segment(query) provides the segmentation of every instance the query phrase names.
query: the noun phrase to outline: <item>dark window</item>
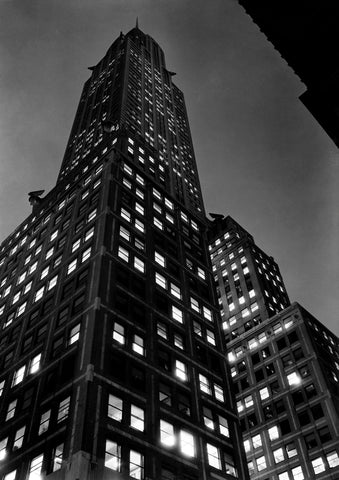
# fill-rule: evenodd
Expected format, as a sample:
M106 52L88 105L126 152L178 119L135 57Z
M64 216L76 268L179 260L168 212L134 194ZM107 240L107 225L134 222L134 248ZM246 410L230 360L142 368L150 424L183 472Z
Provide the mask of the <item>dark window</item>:
M315 387L313 383L311 383L311 384L305 387L305 390L307 398L310 399L317 395L317 392Z
M308 365L306 365L302 366L299 370L299 372L302 378L304 378L310 375L310 373Z
M246 377L242 379L241 380L240 382L242 390L244 390L250 386L249 382L247 377Z
M264 414L266 420L273 418L274 415L273 410L271 406L272 405L268 405L263 408Z
M191 414L191 404L190 397L187 395L183 393L178 393L177 398L177 407L179 411L180 412L186 415L190 416Z
M292 332L288 334L288 338L291 345L292 344L298 341L299 341L299 339L296 331L295 330L293 331Z
M63 345L64 341L63 336L62 336L58 338L53 342L52 351L52 357L54 357L63 349Z
M299 414L298 415L299 422L301 426L304 426L308 424L311 420L308 412L306 411L303 412Z
M287 434L291 432L291 429L289 421L287 419L282 421L279 424L281 432L282 436L283 435Z
M35 388L31 387L24 392L22 406L22 410L24 410L28 408L31 404L34 391L34 389Z
M69 306L67 306L61 310L58 315L57 327L63 324L67 319L69 311Z
M23 353L27 351L31 346L32 344L33 337L32 335L28 337L24 340L22 347L22 351Z
M269 347L267 347L261 350L261 351L263 359L265 359L271 356L271 353Z
M8 352L4 358L4 368L7 368L11 363L14 355L14 351L13 350L9 352Z
M73 290L73 286L74 282L73 280L63 286L62 293L62 297L61 295L62 300L63 300L70 296Z
M313 433L307 434L309 435L304 436L304 438L306 445L307 449L311 449L317 447L317 441L315 433L311 432Z
M54 303L54 297L50 297L45 301L43 305L41 314L44 315L45 315L51 311L53 307Z
M131 385L132 385L136 388L143 391L145 390L145 375L144 371L136 367L132 367L131 370L131 381L130 379Z
M158 355L158 363L160 367L167 371L171 371L171 365L170 356L168 352L161 350L159 350Z
M252 355L251 360L252 358L252 364L255 365L259 363L260 362L260 358L259 353L255 353L257 354Z
M332 438L328 426L321 427L323 428L318 429L318 433L321 443L324 443L330 441Z
M79 287L84 284L86 283L88 276L89 272L89 268L87 268L80 272L77 278L77 284L76 282L77 287Z
M270 376L274 374L275 372L274 364L272 363L271 363L267 365L266 364L265 368L267 376Z
M283 400L280 400L275 402L275 407L277 414L279 414L285 411L285 406Z
M37 343L43 340L43 338L45 335L47 331L47 323L43 325L37 330L36 344Z
M240 373L246 371L246 365L245 361L240 362L239 364L237 364L239 374Z
M57 244L57 249L59 249L63 248L66 242L66 235L61 238L60 239Z
M283 349L287 346L286 340L284 337L280 339L276 342L277 344L277 346L279 351Z
M84 220L82 220L78 222L75 226L75 234L79 233L82 229L84 225Z
M301 390L299 390L292 393L292 398L294 405L298 405L304 402L304 400L303 395Z
M324 416L324 413L321 404L318 404L312 407L311 408L312 413L314 420L316 420Z
M247 419L248 421L249 428L251 428L257 425L258 421L257 423L257 418L255 414L256 413L251 413L253 414L248 415Z
M264 371L261 369L255 371L255 377L257 382L259 382L264 379Z
M172 395L170 386L165 384L160 383L159 386L159 401L163 404L170 406L172 406Z
M85 294L82 294L76 298L73 303L73 314L74 314L80 311L83 307L85 299Z
M292 365L293 363L292 357L291 354L288 354L282 357L282 359L283 367L285 368Z
M296 349L293 351L293 355L296 362L297 361L303 358L304 358L304 356L302 348L301 347Z

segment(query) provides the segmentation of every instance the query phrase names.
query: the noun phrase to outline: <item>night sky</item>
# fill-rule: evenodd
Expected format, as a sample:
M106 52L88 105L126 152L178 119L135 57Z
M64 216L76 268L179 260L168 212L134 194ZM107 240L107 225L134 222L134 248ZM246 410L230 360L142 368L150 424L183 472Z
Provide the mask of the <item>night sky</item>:
M0 0L0 178L0 239L4 239L30 212L27 196L28 191L42 189L49 190L54 186L84 81L90 76L87 67L97 63L121 31L125 33L133 27L138 15L140 28L153 37L164 48L168 69L177 72L175 83L184 91L207 212L229 214L254 236L257 245L277 260L292 302L296 300L339 336L339 283L338 267L339 211L339 161L337 148L297 98L306 88L235 0L32 0L25 2L18 0Z

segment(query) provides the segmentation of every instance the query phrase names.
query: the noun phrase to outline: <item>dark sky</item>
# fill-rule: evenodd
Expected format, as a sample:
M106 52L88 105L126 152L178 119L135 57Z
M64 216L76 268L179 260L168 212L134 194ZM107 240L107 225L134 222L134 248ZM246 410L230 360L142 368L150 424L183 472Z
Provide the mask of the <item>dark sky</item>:
M178 72L175 81L185 96L207 212L228 213L253 235L258 245L278 262L291 300L297 301L339 336L339 285L338 265L339 213L339 162L337 148L297 98L305 90L303 85L235 0L29 0L0 0L0 239L5 238L30 212L26 192L43 188L48 191L55 183L83 84L89 76L88 66L96 64L122 29L125 33L133 27L138 15L140 28L155 38L165 51L168 69Z

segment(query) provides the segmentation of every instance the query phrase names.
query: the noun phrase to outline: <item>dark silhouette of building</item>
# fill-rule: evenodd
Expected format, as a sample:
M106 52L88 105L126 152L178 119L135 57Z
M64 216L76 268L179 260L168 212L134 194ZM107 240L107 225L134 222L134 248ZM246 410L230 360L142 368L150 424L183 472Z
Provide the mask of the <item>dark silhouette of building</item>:
M207 246L207 227L183 95L172 81L173 73L167 70L163 52L157 43L137 27L125 35L121 33L98 64L90 68L91 76L85 84L56 186L44 198L42 189L28 195L34 212L2 243L0 250L0 476L1 480L78 479L194 480L248 478L246 462L225 353Z
M290 305L279 268L273 259L255 245L253 237L231 218L219 216L211 224L209 245L222 320L222 326L227 344L229 361L248 463L251 478L255 480L305 480L328 479L335 480L339 478L339 339L297 303Z
M339 91L338 87L339 67L337 48L339 41L338 25L339 11L339 4L334 0L325 0L321 1L311 0L286 0L272 3L268 0L255 1L251 0L239 0L239 2L265 35L300 78L307 88L300 98L303 103L335 143L339 147Z

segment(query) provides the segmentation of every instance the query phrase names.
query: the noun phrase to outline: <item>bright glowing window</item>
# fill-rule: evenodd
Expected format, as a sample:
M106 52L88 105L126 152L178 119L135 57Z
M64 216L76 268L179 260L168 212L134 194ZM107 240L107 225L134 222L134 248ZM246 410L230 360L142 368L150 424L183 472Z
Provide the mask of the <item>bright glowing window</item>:
M125 331L124 327L120 324L116 322L114 322L113 333L113 339L115 340L122 345L125 344Z
M184 381L187 381L188 378L187 373L187 365L182 362L178 360L176 360L175 363L175 376Z
M115 471L120 471L121 467L121 447L115 442L108 440L106 440L105 457L105 464L104 462L105 467L109 468Z
M176 441L174 433L174 428L172 424L163 420L160 420L160 442L164 445L168 447L171 447L175 445Z
M137 406L132 404L131 407L131 413L130 426L135 429L140 431L144 431L144 426L145 414L143 409Z
M194 439L193 435L188 432L184 430L180 430L180 449L183 455L190 457L194 457L195 455L195 446Z
M218 448L208 443L205 445L207 446L207 450L208 464L213 467L217 469L221 470L221 465L220 452Z

